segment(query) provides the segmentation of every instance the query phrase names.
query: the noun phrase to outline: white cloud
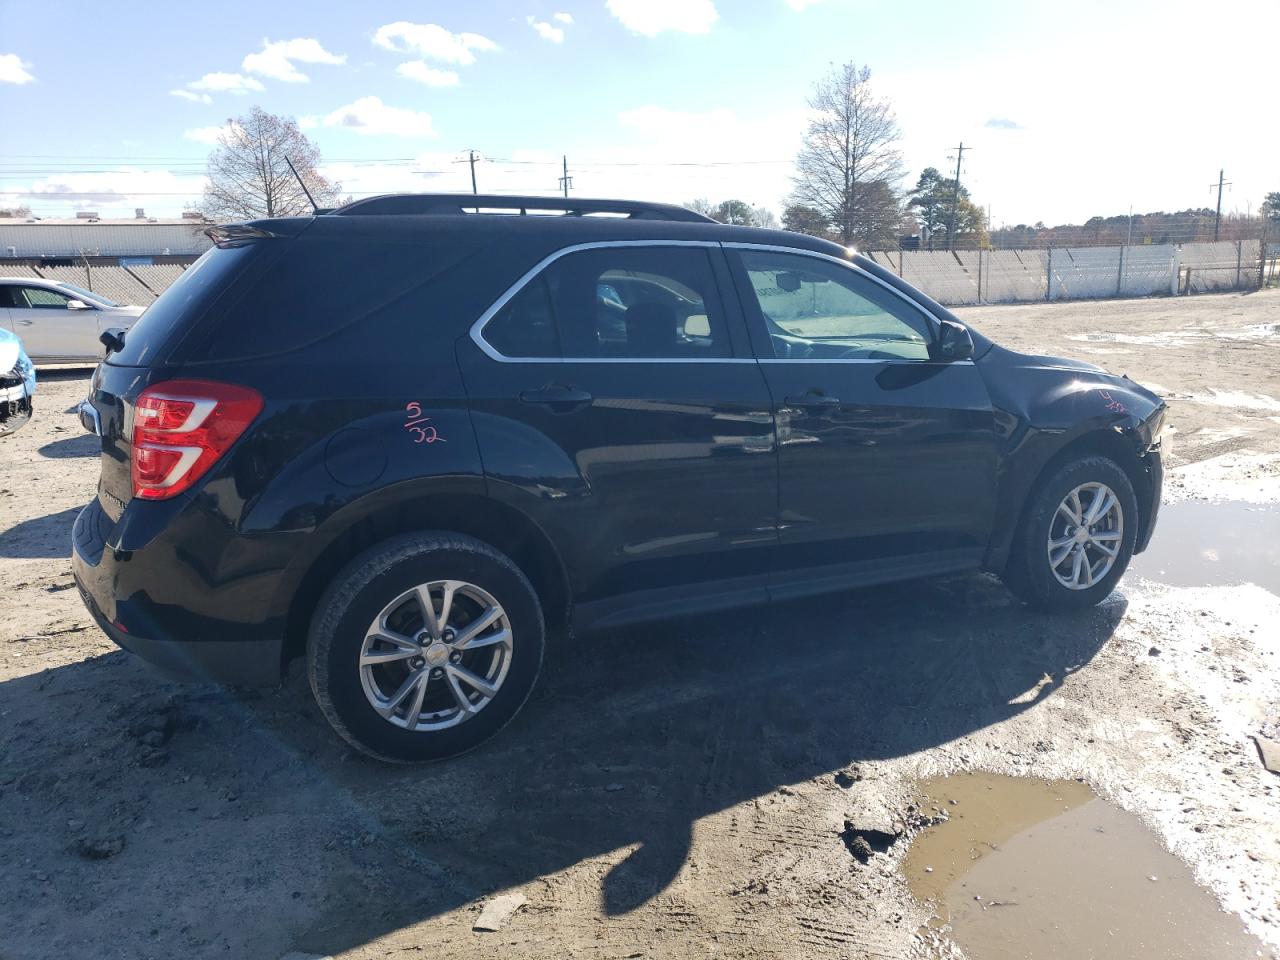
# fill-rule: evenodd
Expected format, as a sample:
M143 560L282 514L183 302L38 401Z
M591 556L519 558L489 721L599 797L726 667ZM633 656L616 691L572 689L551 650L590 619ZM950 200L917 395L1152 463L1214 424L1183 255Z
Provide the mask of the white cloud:
M320 122L325 126L349 129L364 135L386 135L410 137L427 137L436 135L430 114L384 104L377 96L366 96L335 110L322 118Z
M241 94L251 91L261 91L265 89L259 80L252 77L247 77L238 73L218 72L214 72L206 74L198 80L190 82L186 85L188 89L199 91L226 92Z
M31 65L23 62L16 54L6 53L8 54L0 54L0 83L8 83L22 85L34 82L35 78L27 68Z
M784 0L787 6L796 11L800 12L823 1L821 0Z
M406 21L398 21L378 28L372 40L375 44L389 50L405 53L414 53L425 59L451 64L468 65L475 62L475 51L486 52L498 50L497 45L487 37L474 33L465 32L456 34L436 24L419 24Z
M712 0L607 0L606 7L624 26L635 33L651 37L665 31L699 34L707 33L719 17Z
M396 67L396 72L402 76L433 87L450 87L459 85L460 81L458 73L454 71L433 68L423 60L406 61Z
M526 18L528 22L538 34L542 38L554 43L562 43L566 33L562 27L558 27L549 22L539 20L531 15Z
M170 95L188 100L194 102L208 104L212 103L212 97L206 93L197 93L189 90L181 89L175 89L170 91Z
M185 139L200 143L211 145L216 144L226 128L222 125L210 126L191 129L184 131L183 135Z
M294 61L311 64L341 65L346 62L346 55L337 55L325 50L318 40L311 38L296 38L283 41L272 41L264 39L262 51L247 55L242 62L242 69L249 73L257 74L285 82L308 82L309 78L295 67Z
M553 19L564 24L573 24L574 21L572 16L566 12L558 12L553 15Z
M321 164L322 175L342 183L344 195L349 193L357 198L384 193L421 192L470 192L469 166L455 153L428 153L417 154L413 163L392 165L345 161Z

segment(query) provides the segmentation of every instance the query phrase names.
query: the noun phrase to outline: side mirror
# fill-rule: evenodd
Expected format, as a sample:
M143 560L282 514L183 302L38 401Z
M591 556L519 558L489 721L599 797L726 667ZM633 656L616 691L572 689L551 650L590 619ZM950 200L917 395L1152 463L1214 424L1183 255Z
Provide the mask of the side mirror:
M968 329L960 323L944 319L940 323L939 335L934 348L935 359L948 362L971 359L974 353L974 345Z
M72 310L87 310L92 309L91 307L82 301L77 299L70 299L67 303L67 309Z
M775 276L775 282L779 289L789 293L799 291L801 284L801 279L799 274L792 271L780 271Z
M102 332L99 337L99 341L106 349L106 354L120 351L124 347L126 331L122 328L118 327L113 327Z

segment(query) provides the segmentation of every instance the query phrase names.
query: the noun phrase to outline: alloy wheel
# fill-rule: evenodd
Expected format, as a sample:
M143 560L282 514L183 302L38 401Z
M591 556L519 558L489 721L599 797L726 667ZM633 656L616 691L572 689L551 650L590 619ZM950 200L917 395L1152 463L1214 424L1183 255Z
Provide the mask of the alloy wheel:
M1066 495L1058 506L1050 523L1047 544L1047 558L1054 576L1060 584L1072 590L1090 589L1110 572L1120 554L1123 536L1123 513L1119 498L1108 485L1098 482L1088 482L1077 486Z
M393 725L412 731L433 731L453 727L475 716L497 696L511 664L513 637L507 614L497 600L479 586L458 579L427 582L407 590L387 604L369 626L358 657L361 682L366 697L376 712Z

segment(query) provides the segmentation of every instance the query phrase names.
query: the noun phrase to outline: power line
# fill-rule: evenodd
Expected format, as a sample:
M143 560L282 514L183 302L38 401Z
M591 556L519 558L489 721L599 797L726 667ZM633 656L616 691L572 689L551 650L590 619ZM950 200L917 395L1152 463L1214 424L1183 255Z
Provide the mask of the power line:
M12 168L56 171L60 173L81 172L119 172L122 166L164 166L172 172L179 167L205 168L206 164L204 160L118 158L113 161L99 157L70 158L41 164L17 163L0 158L0 168ZM736 167L794 164L794 158L781 159L680 161L609 161L597 160L577 161L578 167ZM410 165L422 163L419 158L323 158L318 166L322 167L340 163L361 166ZM498 157L477 157L496 163L537 166L555 166L554 160L532 160ZM99 161L93 169L85 169L88 163ZM149 170L148 172L165 172L162 170ZM71 167L76 169L65 170L61 167Z

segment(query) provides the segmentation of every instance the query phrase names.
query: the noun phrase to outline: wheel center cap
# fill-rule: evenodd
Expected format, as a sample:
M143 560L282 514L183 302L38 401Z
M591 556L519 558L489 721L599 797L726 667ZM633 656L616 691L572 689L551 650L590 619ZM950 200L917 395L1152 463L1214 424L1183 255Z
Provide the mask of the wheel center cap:
M438 666L448 661L449 649L444 643L436 642L430 645L425 649L424 654L427 663L433 667Z
M1076 531L1074 538L1077 543L1082 544L1088 542L1090 535L1088 529L1083 526Z

